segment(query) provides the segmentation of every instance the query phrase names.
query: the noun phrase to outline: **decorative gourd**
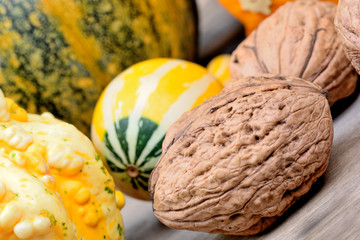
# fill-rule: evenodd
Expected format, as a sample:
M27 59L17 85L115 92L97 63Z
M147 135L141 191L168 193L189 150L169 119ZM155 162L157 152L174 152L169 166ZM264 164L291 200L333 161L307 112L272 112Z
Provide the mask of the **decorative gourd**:
M171 1L139 0L124 1L110 0L85 0L81 1L67 0L12 0L14 1L0 1L0 86L8 97L13 99L32 113L50 111L56 116L73 124L83 132L89 135L92 112L98 98L103 88L120 72L134 63L153 57L172 57L193 60L196 52L197 35L196 12L194 0L175 0Z
M123 224L119 209L124 204L124 198L120 192L116 192L114 181L103 165L90 140L72 125L56 119L49 112L41 115L29 114L10 99L5 98L0 90L0 232L0 240L20 239L35 240L75 240L111 239L116 240L124 239Z
M117 76L104 90L94 110L91 133L92 140L99 153L103 155L107 165L119 188L125 193L136 198L149 200L148 185L148 178L162 152L162 142L169 126L185 112L196 106L211 96L221 91L222 85L203 67L191 62L181 60L160 58L144 61L134 65Z
M221 82L223 86L225 86L229 83L230 79L229 62L230 64L231 54L221 54L212 59L207 65L206 67L208 71L212 74Z
M235 0L218 0L228 11L244 25L246 35L249 35L256 27L257 29L258 24L282 5L290 1L295 1L293 0ZM328 1L337 4L339 0L321 0L324 1Z

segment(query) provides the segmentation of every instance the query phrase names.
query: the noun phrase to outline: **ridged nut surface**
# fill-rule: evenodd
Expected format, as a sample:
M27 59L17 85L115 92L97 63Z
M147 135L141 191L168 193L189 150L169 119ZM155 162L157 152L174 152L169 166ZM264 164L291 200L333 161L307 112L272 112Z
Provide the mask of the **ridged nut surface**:
M157 218L166 225L172 228L223 234L242 235L255 234L267 228L293 204L298 198L306 193L314 182L323 174L327 167L333 139L333 124L325 91L316 85L301 79L268 74L255 77L249 77L243 81L232 83L232 91L223 91L185 114L170 127L163 143L163 154L152 173L149 184L153 202L153 209Z
M341 0L339 1L335 20L335 25L343 45L346 54L358 73L360 73L360 12L360 0Z
M336 31L334 20L336 12L336 5L330 2L311 0L299 0L294 2L289 2L279 8L276 12L261 23L258 28L241 43L233 53L229 66L232 78L236 80L244 77L267 73L279 74L301 78L317 84L329 93L329 101L330 105L334 104L337 100L347 97L355 90L357 79L357 74L347 58ZM348 0L349 4L349 8L352 8L352 1ZM356 7L354 11L359 11Z

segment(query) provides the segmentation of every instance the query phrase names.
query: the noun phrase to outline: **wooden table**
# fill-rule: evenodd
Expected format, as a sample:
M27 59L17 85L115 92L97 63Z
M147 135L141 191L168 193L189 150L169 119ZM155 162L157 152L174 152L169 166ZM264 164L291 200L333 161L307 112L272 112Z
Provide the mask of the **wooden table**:
M126 196L126 205L122 211L125 227L126 240L231 240L235 239L246 240L263 239L286 240L297 239L320 240L360 240L360 98L359 94L360 88L358 87L355 93L350 97L335 104L332 108L332 112L334 120L334 141L329 166L326 172L313 186L309 193L304 196L281 217L276 225L266 232L256 236L248 237L230 236L170 229L160 223L153 214L151 202L142 201ZM212 56L224 51L230 51L235 46L230 40L237 39L241 31L241 25L227 14L225 10L218 6L215 0L198 0L199 5L200 29L200 61L207 62Z

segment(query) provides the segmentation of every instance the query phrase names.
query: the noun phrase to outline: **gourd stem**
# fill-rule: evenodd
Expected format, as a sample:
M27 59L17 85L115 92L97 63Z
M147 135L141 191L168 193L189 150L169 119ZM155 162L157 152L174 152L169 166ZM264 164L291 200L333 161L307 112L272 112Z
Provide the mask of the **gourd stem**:
M127 175L133 178L135 178L139 176L139 170L134 166L127 166L126 171Z

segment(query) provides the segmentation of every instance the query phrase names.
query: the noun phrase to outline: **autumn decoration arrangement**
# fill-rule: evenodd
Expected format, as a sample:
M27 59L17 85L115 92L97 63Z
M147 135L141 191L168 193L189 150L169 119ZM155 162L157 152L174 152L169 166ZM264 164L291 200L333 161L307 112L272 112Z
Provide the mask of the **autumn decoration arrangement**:
M329 162L334 133L331 106L354 93L360 70L360 38L358 1L282 0L218 0L226 9L243 23L247 36L231 54L223 54L213 59L205 67L196 63L198 24L195 0L157 1L133 1L127 5L114 0L89 1L31 0L29 1L0 1L0 191L0 240L104 239L123 240L126 234L120 210L126 204L124 194L151 202L155 216L170 228L233 235L253 235L268 229L302 196L308 192L315 181L325 172Z

